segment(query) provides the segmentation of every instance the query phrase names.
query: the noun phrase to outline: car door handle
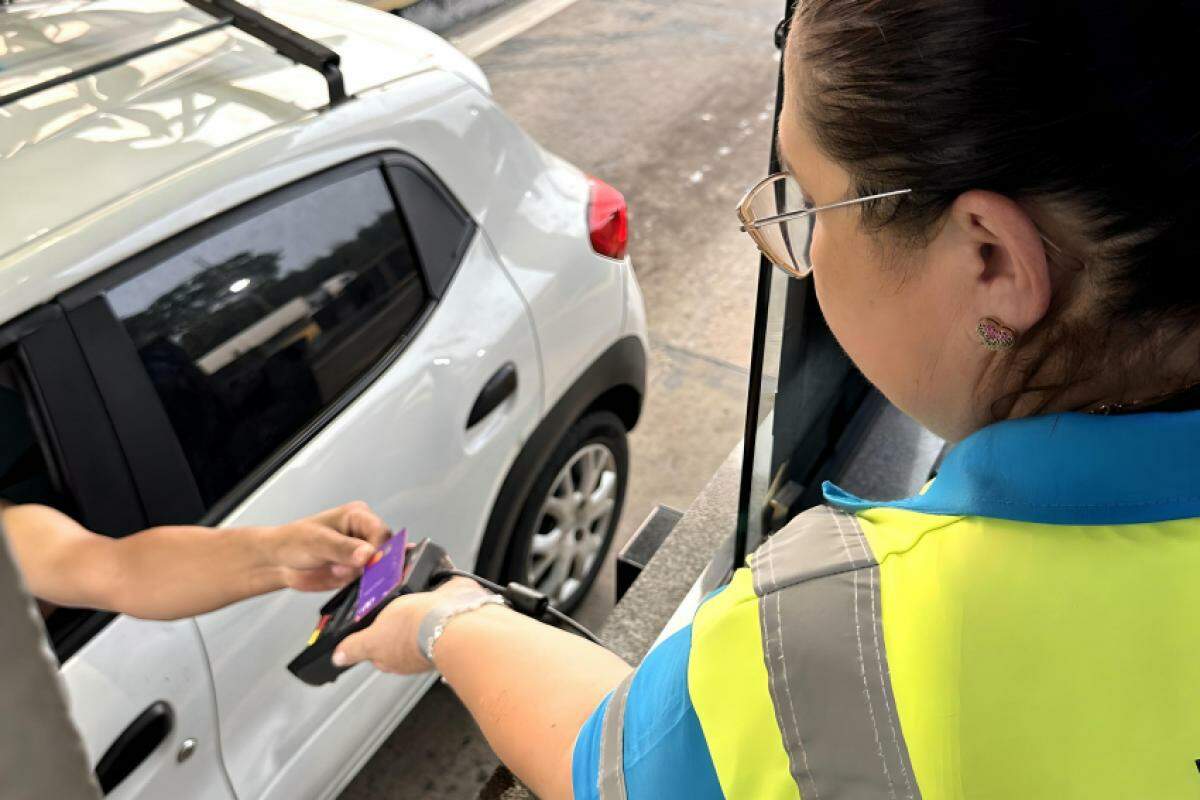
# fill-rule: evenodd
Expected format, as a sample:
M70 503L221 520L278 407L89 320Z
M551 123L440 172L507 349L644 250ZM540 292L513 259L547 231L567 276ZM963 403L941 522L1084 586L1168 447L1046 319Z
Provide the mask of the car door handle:
M472 408L466 424L467 429L474 427L491 413L506 400L514 394L517 388L517 367L513 362L507 362L486 382Z
M164 701L157 701L145 709L120 735L107 750L96 766L95 775L103 793L107 795L156 750L173 728L173 712L171 706Z

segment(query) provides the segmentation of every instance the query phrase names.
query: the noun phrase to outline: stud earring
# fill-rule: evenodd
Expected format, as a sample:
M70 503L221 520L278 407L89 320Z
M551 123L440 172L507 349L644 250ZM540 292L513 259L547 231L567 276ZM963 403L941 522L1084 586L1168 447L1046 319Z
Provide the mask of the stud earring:
M986 349L993 351L1001 351L1011 349L1016 343L1016 332L998 321L990 317L985 317L978 322L977 332L981 342Z

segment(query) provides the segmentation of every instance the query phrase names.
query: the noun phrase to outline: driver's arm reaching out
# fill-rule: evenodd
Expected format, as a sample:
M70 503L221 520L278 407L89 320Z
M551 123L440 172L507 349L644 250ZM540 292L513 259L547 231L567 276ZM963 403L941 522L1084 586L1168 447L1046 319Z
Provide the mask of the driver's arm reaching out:
M2 512L4 533L28 588L35 597L58 606L95 608L148 619L177 619L218 609L240 600L284 588L316 592L340 587L359 575L372 554L390 535L386 524L363 503L354 502L285 525L214 529L195 526L163 526L116 539L93 533L55 509L37 505L10 506Z

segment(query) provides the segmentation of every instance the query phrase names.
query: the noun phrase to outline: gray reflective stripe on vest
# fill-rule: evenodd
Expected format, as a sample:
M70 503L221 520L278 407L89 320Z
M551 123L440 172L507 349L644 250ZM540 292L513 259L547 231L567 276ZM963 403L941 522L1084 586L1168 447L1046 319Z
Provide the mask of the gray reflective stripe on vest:
M883 638L878 565L855 517L822 506L802 514L758 550L752 563L771 696L792 772L803 800L920 798L901 732L891 687Z
M601 734L598 788L600 800L626 800L627 796L623 762L623 737L625 710L633 677L633 672L618 685L613 693L605 713Z

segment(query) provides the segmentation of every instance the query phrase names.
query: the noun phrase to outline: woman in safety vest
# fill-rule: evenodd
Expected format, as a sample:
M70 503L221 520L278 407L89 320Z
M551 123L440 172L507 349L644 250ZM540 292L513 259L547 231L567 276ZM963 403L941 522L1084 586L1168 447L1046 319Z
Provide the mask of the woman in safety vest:
M636 672L605 650L486 602L469 580L392 604L372 628L343 643L342 663L369 660L392 672L440 671L473 714L502 760L542 798L805 798L1171 799L1200 797L1200 346L1200 107L1195 98L1200 1L1177 0L800 0L785 47L786 92L778 139L786 171L761 184L740 207L743 223L772 262L798 278L811 274L827 323L856 365L894 404L956 446L924 493L898 502L874 503L827 486L827 505L802 514L767 542L723 590L702 604L691 625L656 647Z

